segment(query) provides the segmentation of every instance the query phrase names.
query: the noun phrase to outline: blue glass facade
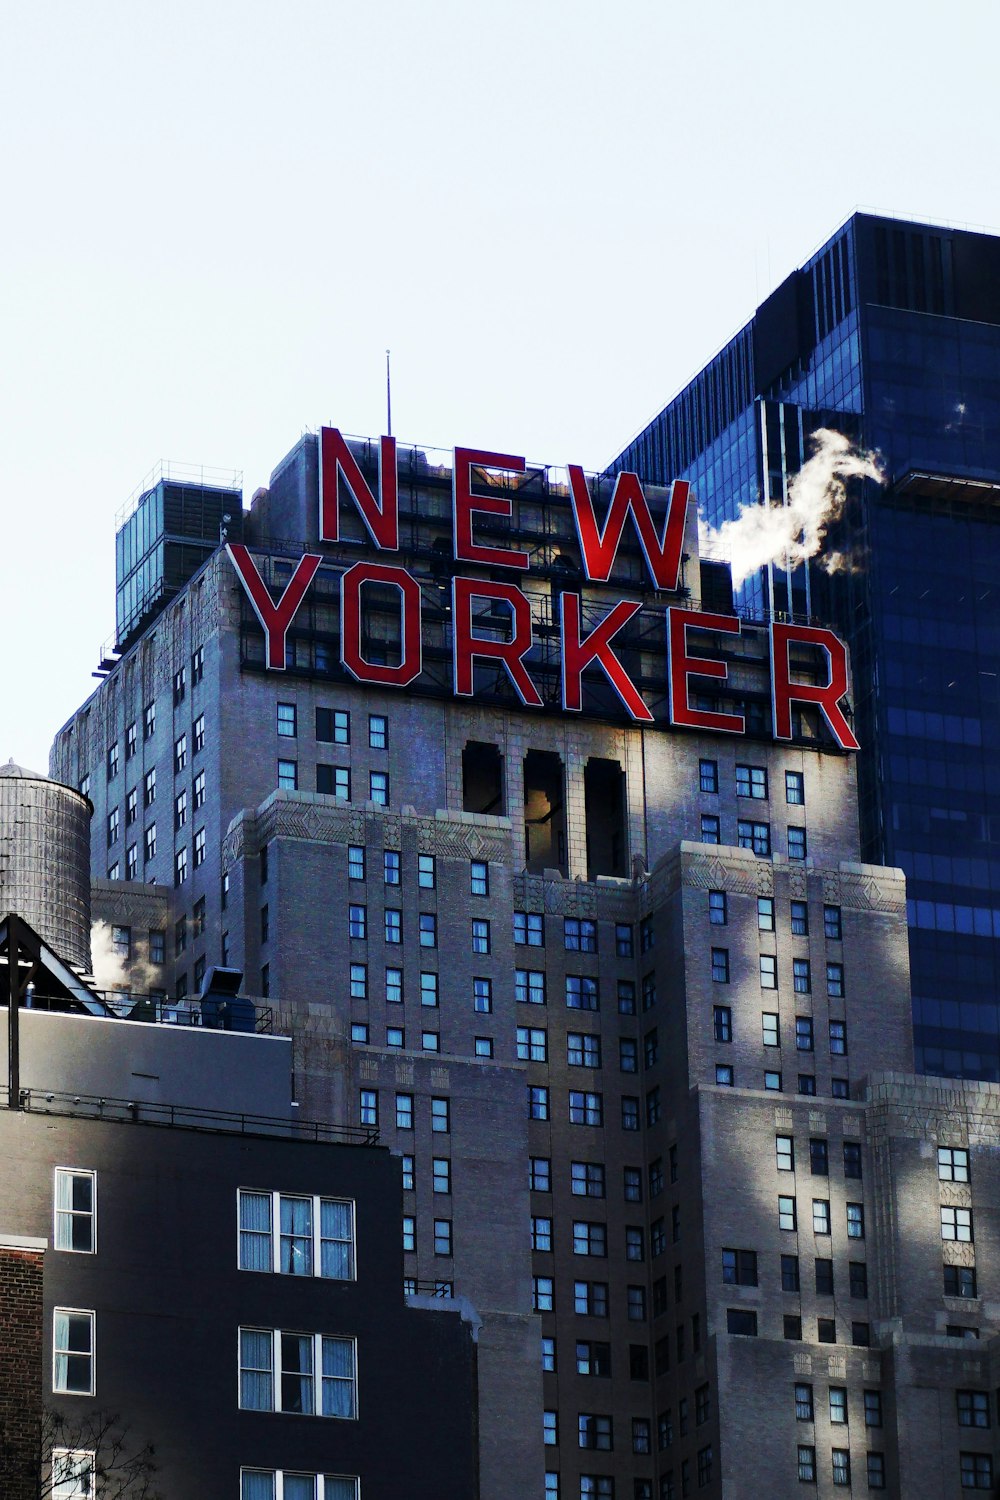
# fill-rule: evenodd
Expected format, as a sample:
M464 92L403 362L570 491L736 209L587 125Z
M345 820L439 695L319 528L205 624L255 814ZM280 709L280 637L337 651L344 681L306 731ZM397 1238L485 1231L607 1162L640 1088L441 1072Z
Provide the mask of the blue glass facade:
M736 603L758 617L773 612L831 618L851 644L854 667L862 843L866 857L902 867L907 876L917 1066L930 1073L1000 1080L1000 789L994 779L1000 726L1000 238L857 215L759 308L753 319L625 450L610 468L634 468L652 482L689 478L704 516L716 526L746 503L782 499L817 426L832 425L881 455L887 484L859 483L834 542L854 563L832 579L813 564L786 574L778 565L746 581Z

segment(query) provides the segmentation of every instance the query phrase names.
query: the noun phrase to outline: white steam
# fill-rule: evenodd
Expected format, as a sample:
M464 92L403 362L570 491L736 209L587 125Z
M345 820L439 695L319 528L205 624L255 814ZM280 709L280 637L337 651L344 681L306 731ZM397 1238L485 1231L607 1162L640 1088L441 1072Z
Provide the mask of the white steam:
M818 558L820 565L830 573L852 568L855 562L841 551L820 556L827 528L841 516L847 496L845 479L862 476L884 484L885 476L874 454L854 448L847 437L835 430L823 428L811 435L812 455L789 483L787 504L743 504L737 517L716 528L699 517L699 536L703 554L730 560L734 587L772 561L792 568L807 559Z
M143 994L156 985L155 971L143 960L132 957L129 961L116 951L112 925L103 920L98 920L91 925L91 968L97 988L101 990L120 990Z

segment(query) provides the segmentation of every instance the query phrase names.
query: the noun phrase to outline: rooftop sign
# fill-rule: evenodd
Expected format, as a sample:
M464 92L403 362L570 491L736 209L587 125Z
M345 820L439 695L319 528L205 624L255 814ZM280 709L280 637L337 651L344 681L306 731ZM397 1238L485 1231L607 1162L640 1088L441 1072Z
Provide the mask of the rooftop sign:
M389 435L380 439L378 493L374 493L339 429L323 428L320 435L319 543L338 543L342 482L383 561L359 561L343 572L340 595L340 651L343 666L357 681L404 689L423 672L421 585L407 569L389 559L400 550L396 443ZM452 693L473 698L475 662L493 661L506 675L524 708L546 708L527 659L534 645L531 603L519 584L495 576L505 569L522 576L532 568L528 551L477 541L476 516L514 522L510 492L475 493L472 470L524 474L527 465L521 456L456 447L452 475L452 545L454 561L490 571L489 578L455 573L451 581ZM599 517L582 467L569 465L569 499L585 582L610 583L626 526L636 534L653 587L677 595L690 487L685 481L673 481L659 530L637 474L618 473L606 515ZM792 705L815 704L841 749L857 750L858 743L839 703L848 687L847 651L833 631L802 625L775 622L770 626L772 723L775 740L792 739ZM698 707L691 701L702 678L701 692L727 681L726 661L702 654L709 647L699 633L741 634L739 618L670 604L662 608L666 650L666 688L670 725L735 734L746 733L744 715ZM656 720L616 651L616 638L646 605L623 598L612 604L598 625L585 633L581 592L568 589L559 592L558 611L563 711L584 711L583 673L592 667L603 672L632 722L648 725ZM264 632L266 669L285 670L287 633L325 557L305 552L279 598L273 599L246 546L233 542L226 549ZM401 647L397 664L369 661L362 654L362 600L365 587L385 585L398 591ZM817 648L827 659L827 681L820 685L793 681L789 654L794 644ZM506 640L476 632L476 605L488 600L510 615Z

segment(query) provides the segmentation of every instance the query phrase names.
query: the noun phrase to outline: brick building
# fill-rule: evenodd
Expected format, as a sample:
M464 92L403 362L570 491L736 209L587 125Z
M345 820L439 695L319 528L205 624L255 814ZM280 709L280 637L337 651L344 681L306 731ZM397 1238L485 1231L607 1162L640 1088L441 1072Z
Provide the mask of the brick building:
M967 1085L958 1113L932 1109L913 1075L904 884L899 872L859 863L856 773L835 640L710 610L721 580L698 560L695 518L675 492L648 492L653 539L631 497L615 543L611 490L487 453L457 460L309 434L289 454L238 526L250 555L218 548L185 584L162 585L97 691L55 738L51 771L93 800L93 911L112 923L135 989L156 990L177 1016L198 1023L203 975L213 963L235 964L293 1042L295 1099L305 1115L374 1127L403 1161L402 1272L407 1290L467 1299L478 1315L478 1467L483 1496L669 1500L690 1495L799 1494L801 1482L920 1496L912 1433L935 1445L930 1497L993 1484L989 1337L1000 1272L992 1242L993 1090ZM386 544L391 465L396 464L398 534ZM663 564L676 518L676 576Z

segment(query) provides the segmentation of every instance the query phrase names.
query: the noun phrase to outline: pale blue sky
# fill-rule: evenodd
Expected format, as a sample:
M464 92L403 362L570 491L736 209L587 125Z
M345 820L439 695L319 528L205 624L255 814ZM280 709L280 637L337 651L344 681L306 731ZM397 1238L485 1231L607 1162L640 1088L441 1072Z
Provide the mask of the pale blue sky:
M384 426L384 348L393 348L393 429L403 441L484 446L559 464L603 465L751 313L755 305L855 207L998 227L996 78L1000 14L994 3L769 4L482 0L478 4L228 0L0 0L0 476L4 522L0 566L0 623L6 648L0 711L0 754L44 770L51 735L92 688L99 644L113 633L114 514L158 458L243 469L248 496L306 426L326 422L375 436Z

